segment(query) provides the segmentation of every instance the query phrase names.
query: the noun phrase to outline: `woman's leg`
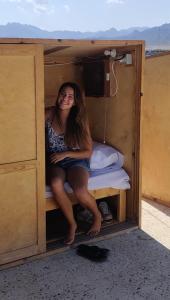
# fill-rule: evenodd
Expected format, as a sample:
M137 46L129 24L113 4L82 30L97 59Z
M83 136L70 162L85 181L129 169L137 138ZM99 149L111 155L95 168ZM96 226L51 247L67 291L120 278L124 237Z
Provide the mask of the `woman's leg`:
M52 168L51 169L51 181L50 179L51 184L51 188L55 199L66 218L68 222L69 226L69 229L66 241L64 242L67 244L72 244L74 240L75 236L76 228L77 230L77 225L74 218L72 206L71 202L66 193L64 189L64 184L66 175L64 170L62 168L54 166L56 167Z
M77 166L76 166L67 170L67 179L73 190L78 200L82 206L88 209L93 213L94 217L94 221L92 226L88 232L88 234L92 236L96 235L100 232L101 226L101 216L100 212L97 207L96 200L91 195L88 191L87 187L88 185L88 181L89 175L88 171L84 168Z

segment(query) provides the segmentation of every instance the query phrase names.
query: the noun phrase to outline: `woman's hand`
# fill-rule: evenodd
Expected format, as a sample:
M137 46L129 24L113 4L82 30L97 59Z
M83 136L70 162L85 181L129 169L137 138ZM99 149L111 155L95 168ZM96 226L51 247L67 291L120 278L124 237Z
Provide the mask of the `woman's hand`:
M67 152L63 152L59 153L53 153L50 157L50 159L52 163L56 163L62 160L67 157L68 157Z

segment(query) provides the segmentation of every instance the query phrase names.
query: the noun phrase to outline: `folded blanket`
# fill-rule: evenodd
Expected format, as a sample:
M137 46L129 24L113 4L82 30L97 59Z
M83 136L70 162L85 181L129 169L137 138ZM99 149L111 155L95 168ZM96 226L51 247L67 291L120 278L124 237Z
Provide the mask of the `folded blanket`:
M111 146L93 141L93 149L92 154L90 160L90 167L92 170L101 169L102 169L113 164L118 162L120 160L122 161L122 165L121 166L123 165L123 155L115 148Z
M116 162L104 168L100 169L90 169L90 175L91 177L100 175L101 174L105 174L111 172L116 171L122 168L122 167L124 163L124 156L119 152L117 152L117 154L118 158Z
M121 168L122 169L120 169L113 171L113 170L107 173L102 174L98 174L98 176L90 176L89 180L88 181L88 189L91 190L106 188L110 188L123 189L123 190L128 189L130 188L129 177L125 170ZM47 198L52 196L52 192L51 191L50 186L46 186L46 196ZM67 192L72 193L72 190L68 182L65 182L64 187Z

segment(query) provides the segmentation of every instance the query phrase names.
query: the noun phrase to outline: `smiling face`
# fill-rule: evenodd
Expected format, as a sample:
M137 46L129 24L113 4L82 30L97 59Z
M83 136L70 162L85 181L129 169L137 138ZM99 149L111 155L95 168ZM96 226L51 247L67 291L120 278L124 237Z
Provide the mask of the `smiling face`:
M73 88L72 88L68 86L69 87L62 88L64 89L60 92L58 100L58 105L61 110L67 110L71 109L71 107L75 104L74 97L74 92Z

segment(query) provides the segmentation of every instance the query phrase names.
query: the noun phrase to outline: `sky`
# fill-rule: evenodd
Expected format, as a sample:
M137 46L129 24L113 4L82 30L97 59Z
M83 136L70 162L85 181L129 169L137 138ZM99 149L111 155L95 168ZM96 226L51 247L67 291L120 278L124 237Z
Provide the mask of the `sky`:
M111 28L115 28L118 30L137 26L144 27L150 27L159 26L165 23L170 23L170 0L0 0L0 25L4 25L8 23L14 22L31 25L50 31L60 30L81 31L81 32L107 30Z

